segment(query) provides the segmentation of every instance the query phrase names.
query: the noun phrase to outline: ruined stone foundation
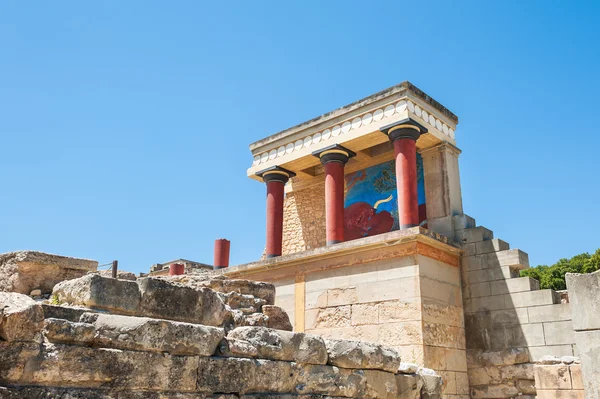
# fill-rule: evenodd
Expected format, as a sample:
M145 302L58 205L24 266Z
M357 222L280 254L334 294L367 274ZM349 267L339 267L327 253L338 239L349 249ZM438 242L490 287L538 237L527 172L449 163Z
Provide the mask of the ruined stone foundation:
M93 274L56 284L50 303L41 303L19 293L0 293L0 398L174 399L227 398L400 398L439 397L441 378L430 371L403 364L397 352L377 344L336 339L324 339L316 335L292 332L288 317L282 309L274 306L275 288L270 284L240 280L208 280L191 276L176 276L172 278L141 278L136 281L120 280Z

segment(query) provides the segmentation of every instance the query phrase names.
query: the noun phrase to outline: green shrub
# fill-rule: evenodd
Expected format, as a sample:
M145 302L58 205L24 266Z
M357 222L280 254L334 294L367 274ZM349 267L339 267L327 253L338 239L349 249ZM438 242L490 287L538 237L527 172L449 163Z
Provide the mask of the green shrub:
M584 253L575 256L569 259L563 258L556 263L550 266L542 265L532 268L523 270L519 273L523 277L528 276L538 280L540 283L540 289L547 289L562 290L566 289L565 277L566 273L590 273L600 269L600 248L594 254Z

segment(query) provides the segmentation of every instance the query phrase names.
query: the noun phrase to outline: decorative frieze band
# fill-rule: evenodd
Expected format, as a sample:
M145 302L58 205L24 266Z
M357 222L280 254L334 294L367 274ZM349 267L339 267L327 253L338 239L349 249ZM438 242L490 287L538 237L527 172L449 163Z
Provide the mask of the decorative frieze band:
M332 127L279 147L255 156L253 160L253 166L271 161L277 158L291 153L331 139L372 123L392 116L397 113L408 111L420 118L427 124L452 139L455 139L454 130L410 100L402 100L394 104L390 104L384 107L378 109L373 112L368 112L364 114L343 122Z

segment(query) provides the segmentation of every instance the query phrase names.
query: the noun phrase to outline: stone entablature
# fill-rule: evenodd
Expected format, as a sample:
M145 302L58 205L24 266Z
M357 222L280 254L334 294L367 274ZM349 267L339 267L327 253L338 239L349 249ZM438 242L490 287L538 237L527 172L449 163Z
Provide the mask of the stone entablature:
M420 137L417 143L418 149L427 148L441 142L455 143L454 131L458 122L457 117L430 97L407 81L398 85L299 125L256 142L250 145L253 156L253 163L247 172L249 177L257 179L256 172L276 165L293 171L298 174L296 181L314 177L308 169L319 165L319 161L313 157L312 153L333 144L340 144L355 152L367 150L387 142L387 138L378 130L383 127L408 118L413 119L427 128L428 132Z

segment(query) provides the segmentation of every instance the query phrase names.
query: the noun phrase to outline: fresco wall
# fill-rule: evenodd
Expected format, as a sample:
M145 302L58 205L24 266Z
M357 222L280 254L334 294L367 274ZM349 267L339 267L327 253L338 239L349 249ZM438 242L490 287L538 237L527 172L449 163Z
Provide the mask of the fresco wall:
M345 200L345 240L351 240L363 237L371 236L399 229L398 207L395 168L395 161L390 161L349 174L345 176L346 191ZM422 157L417 153L417 174L419 213L419 221L421 226L426 226L426 209L425 192Z

